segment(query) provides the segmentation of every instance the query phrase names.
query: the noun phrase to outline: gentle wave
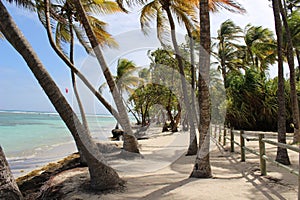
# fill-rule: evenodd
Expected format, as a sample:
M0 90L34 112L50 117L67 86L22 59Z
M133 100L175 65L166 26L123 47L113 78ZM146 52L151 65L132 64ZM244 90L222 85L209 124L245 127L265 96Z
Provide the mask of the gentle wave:
M11 110L0 110L0 113L5 113L20 114L36 114L40 115L38 114L47 115L53 115L57 116L60 114L53 112L45 112L39 111L41 112L35 111L27 111Z

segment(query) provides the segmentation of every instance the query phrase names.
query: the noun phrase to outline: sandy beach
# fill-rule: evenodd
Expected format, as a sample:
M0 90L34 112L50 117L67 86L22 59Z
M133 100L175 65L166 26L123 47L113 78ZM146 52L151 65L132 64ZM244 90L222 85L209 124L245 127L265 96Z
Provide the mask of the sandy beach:
M223 147L219 145L213 145L210 153L213 174L213 178L209 179L201 179L189 178L195 158L195 156L185 156L188 140L188 133L184 132L160 134L153 134L159 130L154 128L149 136L149 139L139 140L142 157L131 159L120 155L122 142L120 141L114 141L108 142L113 148L106 150L105 156L109 164L118 171L119 175L126 181L125 187L117 191L101 192L95 192L90 190L88 186L89 175L86 167L79 167L64 171L57 174L44 183L44 187L48 188L48 197L44 195L44 199L92 199L155 199L234 199L297 199L297 177L269 163L267 166L268 176L260 176L259 159L258 157L249 153L246 154L246 162L240 162L240 155L237 147L235 153L228 152L229 146ZM298 158L296 153L289 153L293 168L298 168ZM274 147L267 145L267 151L272 158L276 152ZM247 147L257 148L257 142L249 142Z

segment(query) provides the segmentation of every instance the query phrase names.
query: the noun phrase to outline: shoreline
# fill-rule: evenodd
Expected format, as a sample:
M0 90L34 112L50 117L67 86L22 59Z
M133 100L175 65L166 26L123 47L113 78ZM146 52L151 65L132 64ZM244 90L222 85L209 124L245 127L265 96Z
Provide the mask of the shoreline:
M77 152L77 150L74 141L70 141L70 142L59 145L55 145L50 149L40 151L35 154L31 156L17 157L10 158L10 157L7 158L10 168L14 177L18 178L27 174L50 163L56 162L76 152Z

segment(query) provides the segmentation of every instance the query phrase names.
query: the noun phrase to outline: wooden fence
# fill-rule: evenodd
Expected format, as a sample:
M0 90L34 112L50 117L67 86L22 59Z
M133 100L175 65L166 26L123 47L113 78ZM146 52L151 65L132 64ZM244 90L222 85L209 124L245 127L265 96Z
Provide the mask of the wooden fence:
M268 144L283 148L285 148L295 152L299 153L299 159L300 157L300 148L298 147L286 144L280 143L270 140L270 138L277 138L277 133L264 132L260 132L237 130L230 129L225 127L221 125L211 125L211 133L214 138L218 139L219 144L226 146L227 144L227 140L230 141L230 151L235 153L235 145L239 146L241 157L241 162L246 162L246 151L252 153L260 158L260 169L262 177L267 175L267 161L272 163L279 167L280 167L297 176L298 176L298 200L300 200L300 178L299 174L300 170L300 158L299 161L299 170L294 169L290 167L280 163L272 159L266 155L266 151L265 144ZM246 146L246 141L258 141L259 151L256 151ZM240 143L236 141L238 135Z

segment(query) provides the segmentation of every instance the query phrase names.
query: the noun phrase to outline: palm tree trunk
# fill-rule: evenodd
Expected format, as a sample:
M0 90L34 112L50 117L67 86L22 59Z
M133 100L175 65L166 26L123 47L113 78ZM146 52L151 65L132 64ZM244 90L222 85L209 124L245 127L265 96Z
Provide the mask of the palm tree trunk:
M72 72L76 74L87 87L95 96L104 106L115 118L119 123L120 121L120 117L118 113L106 100L92 85L79 70L75 67L73 63L71 63L69 59L59 50L54 41L52 36L50 22L49 7L47 1L45 2L45 6L46 14L45 12L46 20L46 28L49 41L51 46L57 54L65 63L71 70Z
M189 45L190 49L191 74L192 78L191 83L191 92L192 108L193 116L197 124L197 127L199 127L197 116L197 109L195 99L195 95L196 87L195 89L196 75L195 63L194 52L194 39L192 35L192 32L186 27L188 35L190 39ZM194 135L192 135L193 132L190 133L190 142L186 156L187 155L196 155L198 150L197 141L196 132L196 130Z
M179 130L177 128L180 122L181 118L181 107L179 103L177 105L177 113L174 118L175 124L174 122L174 127L176 131L171 130L173 131L171 132L176 132Z
M279 2L279 7L282 18L283 23L286 31L287 45L287 52L286 54L290 71L290 75L291 101L293 119L294 127L294 134L293 143L295 143L300 142L300 134L299 123L300 121L298 99L296 87L296 81L295 68L294 57L293 44L290 31L287 20L286 11L283 7L281 0Z
M300 51L296 48L295 50L298 63L298 70L300 67ZM298 74L298 76L299 76L299 75Z
M198 83L200 115L199 132L200 132L199 139L199 149L196 158L193 170L190 177L201 178L208 178L212 177L209 154L210 138L209 128L210 124L210 105L209 82L210 58L211 39L210 36L210 21L208 0L200 0L199 4L200 12L200 39L199 72Z
M196 131L194 120L195 118L192 110L193 110L190 105L189 97L187 92L188 90L187 84L186 82L184 68L182 58L179 49L176 37L175 26L175 25L168 2L160 1L164 9L167 13L167 14L171 29L171 33L172 43L175 51L177 62L178 60L178 64L180 75L181 83L184 99L185 108L190 115L188 118L190 126L190 144L188 150L187 155L194 155L196 154L198 149L197 148Z
M112 75L106 63L99 44L95 35L87 18L86 14L80 1L81 0L73 0L74 5L75 4L78 15L88 37L94 52L102 69L104 75L111 92L114 100L117 107L118 112L120 116L120 123L122 127L127 135L128 136L124 137L124 141L123 146L124 150L135 153L139 153L138 144L136 139L133 135L133 133L126 109L123 103L122 98Z
M278 100L278 142L282 143L286 143L286 110L285 106L284 85L284 79L283 64L282 43L282 27L279 8L279 0L272 0L273 9L275 24L275 28L277 37L277 41L278 67L278 92L277 96ZM276 161L277 161L284 164L290 164L289 158L288 156L287 149L279 147L277 149Z
M99 152L98 148L92 139L88 130L84 128L69 104L49 74L28 42L20 31L2 3L0 1L0 30L13 47L16 49L26 62L28 66L48 97L51 102L70 131L74 139L77 146L78 147L83 150L84 155L86 159L91 179L91 186L97 190L102 190L114 188L123 182L118 175L116 171L107 165L102 154Z
M0 144L0 199L18 200L22 200L24 198L23 197L13 176L10 169L4 153Z
M137 125L140 125L141 123L141 122L134 112L129 106L130 105L126 104L124 98L122 97L123 100L126 107L127 107L128 111L132 113L132 114L136 120L137 121Z
M71 73L72 85L74 91L75 97L77 101L81 116L82 120L82 123L85 129L89 130L88 124L83 106L78 92L76 84L76 79L75 74L71 69ZM72 23L72 18L70 17L68 18L69 22L70 40L70 53L69 51L70 61L73 65L74 63L74 39ZM80 162L85 165L87 164L82 150L78 148L78 151L80 155ZM46 1L45 6L47 11L47 7L49 7L49 1Z

